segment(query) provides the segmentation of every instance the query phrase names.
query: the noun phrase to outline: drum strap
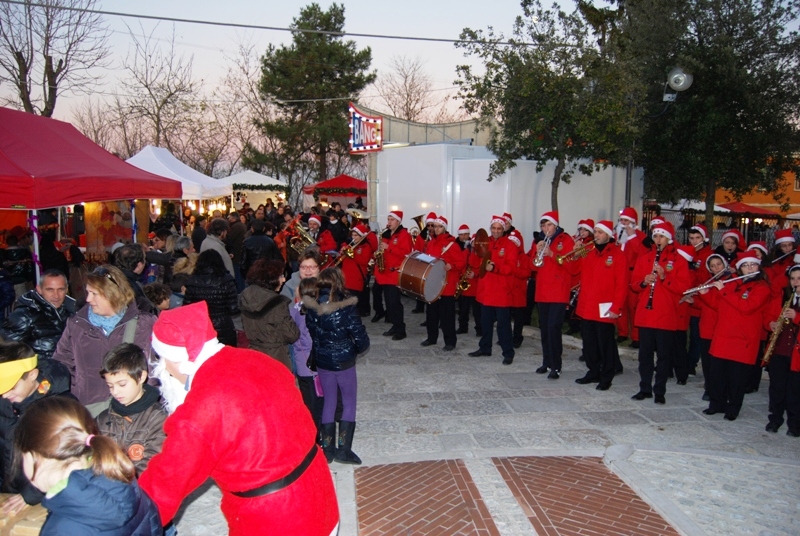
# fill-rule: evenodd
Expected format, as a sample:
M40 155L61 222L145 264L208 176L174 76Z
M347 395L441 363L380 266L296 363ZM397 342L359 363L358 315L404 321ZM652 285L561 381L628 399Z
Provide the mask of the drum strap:
M441 254L443 256L455 242L455 240L445 246L442 251Z

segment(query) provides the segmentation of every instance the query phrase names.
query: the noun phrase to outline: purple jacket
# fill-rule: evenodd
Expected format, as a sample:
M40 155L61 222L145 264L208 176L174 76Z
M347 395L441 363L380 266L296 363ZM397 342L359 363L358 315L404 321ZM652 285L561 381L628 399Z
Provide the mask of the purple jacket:
M295 366L296 376L307 377L316 376L316 373L311 371L306 364L312 348L312 340L306 325L305 317L301 312L302 303L298 303L290 304L290 315L297 325L300 331L300 336L298 340L292 344L292 356Z

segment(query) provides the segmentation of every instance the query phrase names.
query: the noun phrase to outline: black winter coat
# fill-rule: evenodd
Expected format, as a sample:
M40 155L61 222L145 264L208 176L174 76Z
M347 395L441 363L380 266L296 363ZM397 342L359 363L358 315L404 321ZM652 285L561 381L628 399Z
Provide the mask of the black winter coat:
M27 292L18 298L16 307L3 324L0 334L4 339L27 343L38 355L40 360L51 358L55 351L58 342L65 328L67 321L76 311L76 304L74 299L67 297L61 307L57 309L43 298L35 289Z
M14 247L0 250L0 259L2 259L4 266L11 276L12 282L14 285L28 282L33 282L35 277L34 265L32 255L29 249L22 247Z
M370 340L357 309L357 297L349 297L341 301L329 302L329 289L321 289L319 299L315 301L307 296L302 299L306 309L306 324L313 343L312 350L315 354L316 365L318 369L333 371L345 370L355 365L356 356L368 350L370 344Z
M210 271L196 272L187 280L183 305L204 301L207 303L210 318L218 335L219 342L235 347L237 338L232 316L239 315L237 288L234 278L227 272L223 275L213 275Z
M270 260L282 260L280 253L273 239L264 234L254 234L244 240L240 266L242 276L246 278L248 269L260 258Z

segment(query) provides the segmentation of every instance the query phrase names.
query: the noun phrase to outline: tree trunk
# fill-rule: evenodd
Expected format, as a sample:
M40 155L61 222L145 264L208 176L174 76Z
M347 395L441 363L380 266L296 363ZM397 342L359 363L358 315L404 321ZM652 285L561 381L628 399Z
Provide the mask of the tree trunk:
M558 161L556 166L551 184L551 211L558 211L558 190L562 175L565 168L565 160L562 156Z
M319 176L318 181L323 181L327 179L327 147L321 144L319 152Z
M709 179L706 186L705 199L706 208L705 211L705 220L704 224L708 230L710 242L713 242L713 235L715 226L714 223L715 196L716 190L716 179Z

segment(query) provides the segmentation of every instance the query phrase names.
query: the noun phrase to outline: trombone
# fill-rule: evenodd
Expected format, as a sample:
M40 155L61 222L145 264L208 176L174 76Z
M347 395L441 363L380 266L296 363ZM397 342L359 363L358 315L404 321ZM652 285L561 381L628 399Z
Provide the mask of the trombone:
M589 241L591 242L581 244L576 248L569 252L563 255L556 256L556 261L560 266L567 262L579 259L584 257L596 247L594 241Z

